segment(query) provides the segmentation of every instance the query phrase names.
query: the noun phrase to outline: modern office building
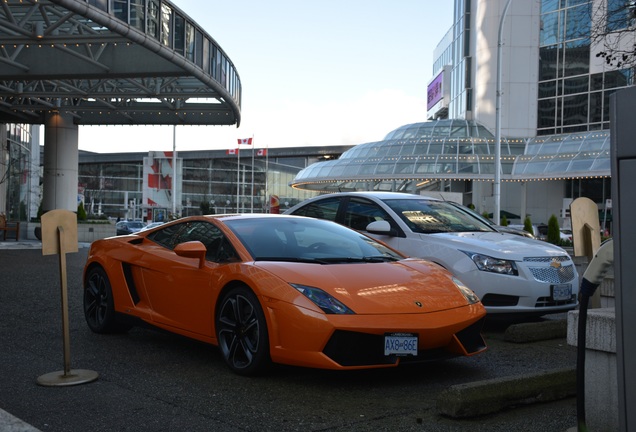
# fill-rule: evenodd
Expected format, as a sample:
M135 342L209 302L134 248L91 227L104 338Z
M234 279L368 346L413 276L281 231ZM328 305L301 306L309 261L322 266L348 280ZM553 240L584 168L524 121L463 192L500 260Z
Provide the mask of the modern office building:
M634 68L608 63L599 53L607 48L607 41L629 47L635 44L634 32L593 39L592 34L617 31L630 25L629 11L621 0L454 0L454 24L436 47L433 71L427 88L428 104L422 123L404 126L388 133L384 140L355 146L336 161L321 162L300 172L292 187L327 192L344 189L393 190L421 193L436 191L460 193L464 204L473 204L480 213L492 213L495 207L495 175L497 142L501 143L501 210L521 218L528 214L535 223L546 222L553 213L561 218L561 225L567 225L567 210L572 199L584 196L593 199L602 211L611 206L610 177L609 96L619 89L634 85Z
M242 148L237 152L222 150L190 151L179 151L174 161L172 152L158 152L103 154L81 151L79 157L79 173L78 200L83 203L86 211L91 214L125 219L164 220L172 216L173 212L180 216L195 215L205 213L252 212L257 213L270 212L272 196L281 211L315 194L310 191L295 190L289 187L289 183L301 169L317 161L335 158L349 147L327 147L258 149ZM175 160L177 169L172 169Z

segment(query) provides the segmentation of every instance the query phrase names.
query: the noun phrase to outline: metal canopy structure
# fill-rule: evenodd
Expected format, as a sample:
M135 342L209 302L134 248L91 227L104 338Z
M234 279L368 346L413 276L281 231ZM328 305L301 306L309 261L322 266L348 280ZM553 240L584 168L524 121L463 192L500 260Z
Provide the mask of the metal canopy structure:
M162 125L240 125L241 80L232 62L215 41L189 17L170 2L162 0L4 0L0 4L0 123L44 124L47 112L64 112L72 116L76 125L134 125L145 124Z

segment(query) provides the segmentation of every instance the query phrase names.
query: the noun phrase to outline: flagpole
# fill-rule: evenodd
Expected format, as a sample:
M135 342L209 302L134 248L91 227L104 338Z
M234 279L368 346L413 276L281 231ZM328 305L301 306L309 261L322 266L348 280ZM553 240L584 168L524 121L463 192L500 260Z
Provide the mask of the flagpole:
M252 163L251 182L251 213L254 213L254 146L253 135L252 138L252 160L251 165Z
M266 144L266 151L265 156L266 156L265 177L265 198L267 205L268 212L269 214L270 206L270 200L268 190L268 159L269 155L268 148L268 144Z
M176 203L177 195L176 191L177 175L177 164L176 166L177 161L176 140L176 123L173 126L173 149L172 160L173 170L172 177L173 175L172 182L172 210L173 218L177 219L176 208L177 208Z
M240 146L237 146L237 194L236 213L240 213L239 209L240 189Z

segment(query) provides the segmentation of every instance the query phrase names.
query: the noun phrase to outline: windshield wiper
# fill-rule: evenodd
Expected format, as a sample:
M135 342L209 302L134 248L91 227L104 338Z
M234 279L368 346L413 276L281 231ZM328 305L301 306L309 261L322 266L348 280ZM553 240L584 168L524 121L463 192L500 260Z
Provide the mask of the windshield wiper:
M399 260L399 258L388 256L367 256L363 257L329 257L321 258L321 260L330 263L371 263L390 262Z
M270 261L293 262L306 263L317 264L327 264L328 262L322 259L311 258L291 257L263 256L265 257L255 257L254 260L257 261Z

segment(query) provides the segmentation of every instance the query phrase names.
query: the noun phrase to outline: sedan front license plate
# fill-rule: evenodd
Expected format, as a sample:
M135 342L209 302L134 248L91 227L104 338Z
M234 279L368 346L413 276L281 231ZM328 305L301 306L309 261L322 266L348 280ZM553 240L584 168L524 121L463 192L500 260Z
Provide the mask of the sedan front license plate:
M394 355L403 356L410 355L417 356L418 336L413 334L403 333L397 333L393 334L385 334L385 340L384 355Z
M560 284L551 286L552 294L552 299L555 301L561 301L570 300L572 295L572 284Z

